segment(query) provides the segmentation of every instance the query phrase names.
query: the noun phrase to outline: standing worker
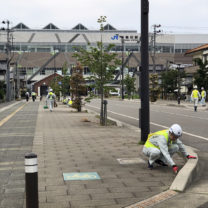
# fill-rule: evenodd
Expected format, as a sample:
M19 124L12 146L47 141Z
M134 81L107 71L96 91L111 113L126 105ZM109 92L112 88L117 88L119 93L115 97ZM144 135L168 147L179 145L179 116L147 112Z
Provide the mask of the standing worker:
M185 158L190 159L196 159L196 157L194 156L189 155L186 151L184 146L181 140L177 139L182 136L182 129L179 124L174 124L168 129L158 131L154 133L149 134L146 143L144 144L143 151L144 154L149 157L148 163L148 167L149 169L153 169L153 165L154 163L158 164L162 166L171 166L175 174L176 173L178 172L178 167L174 162L172 158L173 154L177 152L181 152Z
M201 102L202 106L206 106L206 102L205 104L206 98L206 90L205 92L204 87L201 87L201 91L202 89L201 94Z
M54 94L52 89L50 89L48 94L46 98L48 100L49 104L49 108L52 113L52 110L54 106L54 102L56 97L55 94Z
M33 90L32 94L32 98L33 102L34 102L36 98L36 94Z
M29 94L28 90L25 94L26 100L28 103L29 99Z
M197 110L198 102L201 97L201 96L198 90L197 91L197 86L194 86L194 90L192 91L191 98L194 103L194 109L195 113Z

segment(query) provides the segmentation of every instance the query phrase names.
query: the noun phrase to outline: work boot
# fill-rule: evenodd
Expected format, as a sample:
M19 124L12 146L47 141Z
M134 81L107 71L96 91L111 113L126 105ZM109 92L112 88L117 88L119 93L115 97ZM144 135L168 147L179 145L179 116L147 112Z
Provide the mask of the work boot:
M160 161L159 159L155 161L155 163L160 165L161 166L169 166L161 160Z
M151 171L153 169L153 165L150 164L148 159L148 167Z
M194 106L194 111L197 112L197 106Z

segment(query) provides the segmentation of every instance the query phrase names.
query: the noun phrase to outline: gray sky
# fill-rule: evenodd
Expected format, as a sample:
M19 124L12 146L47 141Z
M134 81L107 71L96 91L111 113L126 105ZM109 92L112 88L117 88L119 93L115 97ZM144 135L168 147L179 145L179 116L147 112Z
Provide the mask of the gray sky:
M70 29L79 23L81 23L89 29L100 29L97 20L101 15L107 16L107 22L118 29L133 29L140 32L140 25L141 17L140 8L141 0L64 0L0 0L2 2L1 7L0 21L7 19L11 21L13 26L14 26L21 22L25 23L30 28L37 28L41 29L49 23L53 23L61 29ZM149 0L150 5L149 22L150 31L152 31L152 24L161 24L162 26L163 33L208 33L208 17L207 13L208 5L208 0Z

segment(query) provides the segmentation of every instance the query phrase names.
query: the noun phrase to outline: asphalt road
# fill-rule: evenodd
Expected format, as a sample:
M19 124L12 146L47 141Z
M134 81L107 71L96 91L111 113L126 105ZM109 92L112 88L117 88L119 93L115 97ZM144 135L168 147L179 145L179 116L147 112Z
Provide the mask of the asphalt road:
M208 111L202 110L204 109L199 109L198 112L194 112L192 106L188 105L184 107L178 107L177 105L173 106L168 106L167 103L159 104L150 104L150 131L152 132L166 128L170 127L172 124L177 123L181 125L183 130L183 139L184 143L188 145L193 146L198 149L205 151L207 151L208 147L207 145L208 143ZM108 116L137 127L139 126L139 114L140 102L125 101L115 100L114 99L109 99L107 109L108 107ZM100 99L93 99L90 104L86 104L86 108L99 112L100 106Z

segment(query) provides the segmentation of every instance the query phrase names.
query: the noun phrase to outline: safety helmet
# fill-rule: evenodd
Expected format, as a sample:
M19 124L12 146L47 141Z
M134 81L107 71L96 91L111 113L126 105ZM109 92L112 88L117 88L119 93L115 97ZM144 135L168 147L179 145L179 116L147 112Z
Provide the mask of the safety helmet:
M204 90L204 87L201 87L201 90Z
M192 88L197 89L197 86L196 85Z
M169 132L175 135L177 138L181 136L182 134L182 130L181 126L177 124L174 124L169 128Z
M48 90L51 92L54 90L52 89Z

